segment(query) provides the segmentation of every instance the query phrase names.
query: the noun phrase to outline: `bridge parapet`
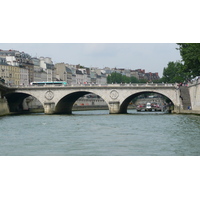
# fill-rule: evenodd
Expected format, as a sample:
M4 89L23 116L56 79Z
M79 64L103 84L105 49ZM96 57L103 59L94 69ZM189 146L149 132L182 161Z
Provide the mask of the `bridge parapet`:
M34 86L30 85L24 86L23 85L17 86L13 86L8 88L16 89L31 88L31 89L42 88L105 88L114 88L112 87L119 88L129 87L136 88L142 88L147 87L149 88L154 87L158 87L167 88L172 87L177 88L177 84L169 84L149 83L145 84L140 83L136 84L77 84L57 86L58 85L45 85L41 86L33 85Z

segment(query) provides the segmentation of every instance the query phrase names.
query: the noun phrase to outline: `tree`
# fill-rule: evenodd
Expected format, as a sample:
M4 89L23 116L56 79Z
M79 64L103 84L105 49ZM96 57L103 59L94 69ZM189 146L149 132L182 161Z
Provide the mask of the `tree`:
M179 44L179 48L176 49L180 50L180 54L184 63L183 71L189 75L187 76L199 76L200 74L200 43L177 43L178 46Z
M130 82L133 83L139 83L139 81L136 77L132 76L130 78Z
M138 83L139 81L137 78L133 77L128 77L119 73L115 72L111 73L110 75L108 75L107 79L107 83L111 84L112 83L131 83L129 82L134 83Z
M146 79L141 79L140 78L139 83L147 83L149 81Z
M165 68L164 68L163 72L163 76L161 80L163 82L171 83L178 82L178 83L183 82L187 79L187 73L183 72L184 65L180 62L169 62L167 67Z
M122 80L122 75L116 72L113 73L112 72L109 76L108 74L107 81L109 83L121 83L122 82L121 78Z

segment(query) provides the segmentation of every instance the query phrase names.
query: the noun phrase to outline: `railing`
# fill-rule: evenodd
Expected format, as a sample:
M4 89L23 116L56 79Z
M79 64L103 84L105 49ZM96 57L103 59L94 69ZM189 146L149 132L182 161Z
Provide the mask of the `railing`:
M78 87L110 87L142 87L173 87L177 88L178 86L178 84L160 83L132 83L128 84L79 84L63 85L57 86L59 85L45 85L41 86L35 85L21 85L15 86L13 85L8 87L13 88L44 88L44 87L48 88L50 87L59 88L66 87L64 88L71 87L69 88Z

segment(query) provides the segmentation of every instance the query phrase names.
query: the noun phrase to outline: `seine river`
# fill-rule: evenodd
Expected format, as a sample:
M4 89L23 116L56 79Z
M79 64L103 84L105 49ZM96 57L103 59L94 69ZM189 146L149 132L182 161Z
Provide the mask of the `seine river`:
M138 113L133 110L129 110L129 114L117 115L110 115L107 110L98 110L94 111L76 111L71 115L47 115L41 114L15 115L0 117L0 155L3 156L200 156L200 117L195 115L185 115L167 114L156 112L144 112Z

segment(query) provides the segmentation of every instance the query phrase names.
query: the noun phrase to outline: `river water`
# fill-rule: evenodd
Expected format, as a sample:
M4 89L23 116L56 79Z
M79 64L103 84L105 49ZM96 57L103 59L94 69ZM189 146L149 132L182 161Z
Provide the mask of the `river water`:
M138 113L133 110L129 110L129 114L117 115L110 115L107 110L98 110L94 111L76 111L71 115L47 115L41 114L15 115L0 117L0 155L3 156L200 156L200 120L199 116L193 115L185 115L167 114L156 112L142 112Z

